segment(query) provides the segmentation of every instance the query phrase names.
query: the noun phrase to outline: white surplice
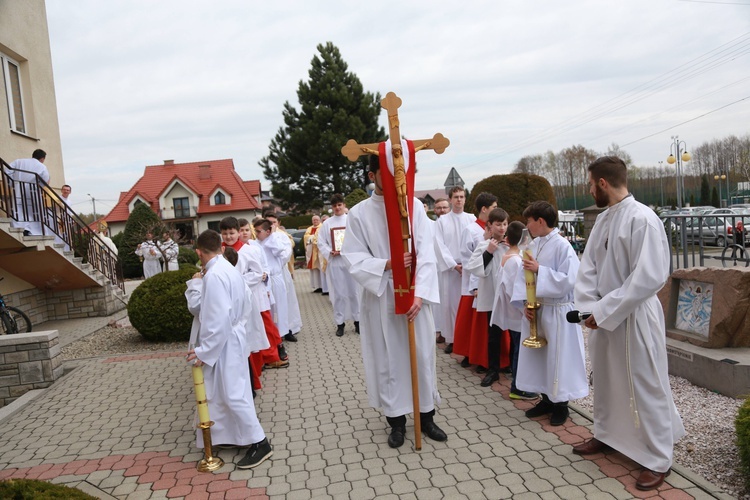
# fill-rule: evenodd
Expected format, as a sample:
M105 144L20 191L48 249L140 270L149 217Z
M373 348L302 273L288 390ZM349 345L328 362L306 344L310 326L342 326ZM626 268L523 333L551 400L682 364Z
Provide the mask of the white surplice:
M261 242L260 244L265 253L268 270L269 283L271 288L274 300L271 307L275 323L282 337L289 332L290 328L289 317L289 303L287 297L287 292L286 284L283 272L291 255L292 250L285 235L279 234L278 237L274 236L277 233L272 233Z
M152 241L147 240L140 244L140 248L137 248L134 253L143 258L143 268L144 278L147 279L161 272L162 270L159 258L162 256L156 244Z
M413 413L409 347L406 315L395 315L394 291L392 273L384 269L390 253L385 207L382 195L373 194L371 198L357 204L350 210L342 254L353 277L362 286L360 323L362 353L369 400L372 407L382 409L387 418ZM426 215L421 202L415 198L412 204L417 261L415 295L423 299L423 306L414 323L415 329L419 385L419 410L424 413L433 410L438 399L435 365L435 331L430 304L439 303L435 257Z
M524 314L522 310L515 307L510 304L512 291L513 292L518 273L523 273L522 264L522 260L519 254L515 254L508 257L504 265L502 263L497 271L496 279L495 300L490 321L492 325L496 325L503 330L511 330L517 332L521 331Z
M157 244L165 261L167 271L174 271L179 270L178 258L179 252L179 246L171 239L162 242L158 242Z
M37 177L33 174L37 174L44 182L49 183L50 175L46 166L38 160L33 158L18 159L10 163L10 168L14 170L9 173L14 182L15 207L17 220L11 219L11 227L24 229L34 235L42 235L42 215L39 211L43 209L41 195L41 186L37 186Z
M666 472L672 464L674 443L686 434L673 400L668 375L664 314L656 294L663 286L669 276L669 246L662 223L653 211L630 196L599 214L588 239L575 288L576 309L592 313L599 327L589 334L589 348L594 378L594 436L645 467L658 472Z
M325 271L328 285L330 299L333 306L334 320L336 325L343 324L347 321L359 321L360 317L359 292L358 287L348 270L346 263L341 255L332 257L333 246L331 238L331 228L347 227L347 214L338 216L333 216L326 220L318 231L317 243L319 253L328 263Z
M203 372L210 416L214 423L210 430L213 443L247 445L261 441L266 437L258 421L252 396L252 387L248 365L248 360L251 350L246 331L246 309L251 303L247 298L247 288L239 272L220 255L207 262L201 295L199 316L200 326L195 349L196 356L204 363ZM196 428L197 448L203 448L203 432Z
M456 265L462 264L461 247L461 236L464 228L476 220L474 215L464 212L457 214L452 211L438 218L435 233L436 238L447 252L443 252L442 277L442 285L440 297L442 308L442 334L448 344L454 342L456 316L462 292L462 275L455 270Z
M581 327L567 322L566 314L573 309L573 291L580 263L569 242L559 234L559 230L555 228L547 236L535 238L529 246L540 266L536 278L537 285L536 294L541 307L537 311L538 336L547 339L548 344L541 348L520 347L516 383L517 389L529 392L544 393L553 402L564 402L587 396L589 391L585 368L584 348ZM513 290L511 304L518 308L523 308L526 295L525 273L519 270ZM524 318L522 322L521 339L529 337L529 321Z
M467 267L477 245L484 240L484 229L475 218L474 222L466 226L461 235L461 256L464 268ZM462 295L467 296L473 296L475 291L479 286L479 277L466 269L462 274ZM476 309L476 298L472 306ZM469 324L469 330L471 329Z
M484 264L484 253L488 248L490 240L482 240L477 245L465 268L469 272L478 278L477 289L476 309L480 312L491 312L495 303L495 295L496 287L495 280L501 261L508 248L505 244L500 244L492 254L492 258L486 266Z

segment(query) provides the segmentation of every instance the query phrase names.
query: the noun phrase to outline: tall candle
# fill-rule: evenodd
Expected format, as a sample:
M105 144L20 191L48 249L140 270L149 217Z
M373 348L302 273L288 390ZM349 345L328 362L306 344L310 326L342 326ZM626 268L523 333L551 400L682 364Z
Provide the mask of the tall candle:
M527 304L534 304L537 302L536 295L536 279L535 273L529 270L524 271L526 285L527 299ZM532 256L532 252L528 249L524 251L524 259L529 260Z
M208 407L206 399L207 398L206 393L202 368L198 366L192 366L192 373L194 384L196 401L200 423L207 423L210 421Z

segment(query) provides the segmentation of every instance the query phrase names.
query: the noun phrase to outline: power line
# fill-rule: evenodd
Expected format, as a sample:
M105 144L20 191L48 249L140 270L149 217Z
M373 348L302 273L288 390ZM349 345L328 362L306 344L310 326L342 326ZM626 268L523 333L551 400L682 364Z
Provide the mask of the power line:
M648 135L636 140L622 145L621 147L623 147L631 145L646 139L663 133L685 124L689 123L713 113L743 101L750 99L750 96L746 96L746 97L712 110L690 119L674 125L655 133Z
M538 133L511 144L497 151L483 155L471 162L458 165L462 167L469 167L489 161L497 157L541 142L589 123L653 95L658 92L675 85L727 63L750 52L750 33L745 33L693 59L623 93L574 116Z

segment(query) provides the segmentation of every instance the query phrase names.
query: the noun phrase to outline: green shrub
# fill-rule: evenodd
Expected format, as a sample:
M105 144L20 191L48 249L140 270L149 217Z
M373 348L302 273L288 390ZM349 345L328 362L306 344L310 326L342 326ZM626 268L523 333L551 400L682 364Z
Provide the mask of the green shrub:
M194 273L199 271L201 269L198 265L190 263L179 263L179 270L181 270L185 269L190 270Z
M279 221L279 224L289 230L291 229L306 228L312 225L312 215L308 214L308 215L282 217Z
M81 491L67 486L49 483L44 481L25 479L8 479L0 481L0 498L6 499L23 500L95 500L96 498Z
M111 238L118 250L118 255L121 250L121 249L123 242L124 237L124 233L125 232L121 231L120 232L113 236L111 236Z
M735 427L737 443L741 463L744 474L746 488L750 490L750 399L746 399L738 412L735 422Z
M186 283L197 270L193 268L158 274L146 280L133 291L127 307L129 319L133 327L146 339L159 342L188 341L193 317L187 308L187 302L184 294L187 288Z
M181 264L185 263L195 265L199 262L199 258L195 250L189 247L185 246L180 246L179 249L178 259L178 263Z
M368 199L368 195L363 189L357 188L350 193L345 197L345 201L348 208L352 208L361 201Z
M466 201L466 211L474 212L475 197L482 192L489 192L498 197L498 207L502 208L508 212L511 221L517 220L526 223L526 219L522 217L523 210L532 202L541 200L548 201L557 209L557 204L553 189L549 182L543 177L535 175L517 173L517 174L496 175L483 179L473 186L471 195Z

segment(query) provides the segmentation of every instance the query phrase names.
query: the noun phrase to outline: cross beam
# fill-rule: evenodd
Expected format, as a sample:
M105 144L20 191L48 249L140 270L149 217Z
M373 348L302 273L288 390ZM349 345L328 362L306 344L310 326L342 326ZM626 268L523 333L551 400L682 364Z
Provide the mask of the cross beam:
M389 92L381 102L381 107L387 110L388 114L390 142L394 145L400 144L400 134L398 112L398 108L402 105L402 101L394 92ZM351 161L355 161L361 156L365 154L371 154L377 151L378 143L364 144L358 144L356 140L351 139L341 148L341 153ZM441 133L437 133L430 139L421 139L413 141L416 151L424 149L429 149L433 150L438 154L442 154L450 144L449 138L444 137Z

